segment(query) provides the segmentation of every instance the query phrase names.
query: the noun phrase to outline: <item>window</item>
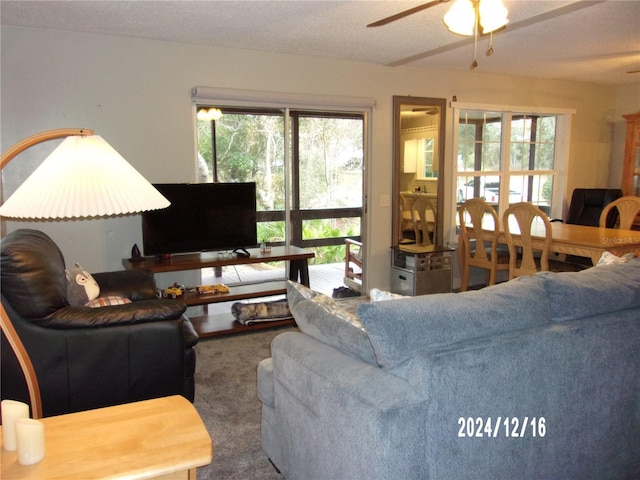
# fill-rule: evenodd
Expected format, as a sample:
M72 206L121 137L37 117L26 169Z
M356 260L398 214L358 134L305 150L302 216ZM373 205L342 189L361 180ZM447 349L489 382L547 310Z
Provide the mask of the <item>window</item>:
M494 206L501 216L510 204L523 201L534 203L549 215L561 216L564 181L562 174L566 160L566 147L569 135L569 116L567 112L519 112L514 110L477 108L454 108L455 130L457 134L456 195L458 204L470 198L482 198Z
M345 256L345 237L360 239L363 198L364 114L308 110L219 107L223 116L215 120L197 120L198 146L202 173L201 180L226 182L249 181L257 183L258 240L276 244L288 241L297 246L315 248L317 263L343 262ZM288 203L286 152L287 138L290 142L291 160L291 192ZM198 105L199 108L211 109L211 105ZM290 222L286 222L288 207Z

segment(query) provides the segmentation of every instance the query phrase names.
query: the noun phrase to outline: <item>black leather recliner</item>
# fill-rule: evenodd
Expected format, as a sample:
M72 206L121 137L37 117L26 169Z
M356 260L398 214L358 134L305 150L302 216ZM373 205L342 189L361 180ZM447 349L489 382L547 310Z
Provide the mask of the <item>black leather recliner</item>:
M121 271L92 274L100 287L100 296L118 296L130 298L132 303L96 308L69 306L66 296L65 261L57 245L41 231L22 229L13 232L2 239L0 265L2 303L32 362L40 387L43 415L50 416L170 395L181 394L192 402L194 398L195 345L198 341L198 336L189 320L183 314L187 307L182 301L157 298L153 274L147 271ZM2 335L1 397L28 402L29 397L24 377L12 349Z

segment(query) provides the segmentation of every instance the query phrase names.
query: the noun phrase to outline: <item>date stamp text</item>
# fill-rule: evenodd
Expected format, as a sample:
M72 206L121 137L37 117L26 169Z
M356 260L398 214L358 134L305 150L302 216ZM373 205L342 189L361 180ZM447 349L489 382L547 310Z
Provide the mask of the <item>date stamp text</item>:
M536 438L546 436L546 421L545 417L506 417L459 417L457 421L458 427L457 436L461 438L495 438L499 437L514 438L520 438L529 437Z

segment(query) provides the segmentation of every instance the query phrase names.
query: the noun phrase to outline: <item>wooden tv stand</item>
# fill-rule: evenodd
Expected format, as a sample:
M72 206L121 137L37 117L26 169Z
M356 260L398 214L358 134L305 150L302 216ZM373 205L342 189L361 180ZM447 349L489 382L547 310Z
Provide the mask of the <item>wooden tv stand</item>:
M202 269L209 267L217 268L228 266L281 261L287 261L289 265L289 279L309 286L308 258L314 258L314 253L295 246L283 247L272 247L270 252L262 252L258 249L249 249L250 257L220 258L217 252L211 252L174 255L167 259L159 260L155 257L145 257L142 261L132 262L128 259L123 259L122 263L126 270L146 269L154 273ZM286 293L286 280L272 280L264 282L230 285L230 293L200 294L190 291L185 292L182 299L188 306L202 305L278 295ZM231 313L215 314L209 315L205 308L205 315L190 318L196 330L201 337L208 337L294 324L293 318L249 325L243 325L236 321Z

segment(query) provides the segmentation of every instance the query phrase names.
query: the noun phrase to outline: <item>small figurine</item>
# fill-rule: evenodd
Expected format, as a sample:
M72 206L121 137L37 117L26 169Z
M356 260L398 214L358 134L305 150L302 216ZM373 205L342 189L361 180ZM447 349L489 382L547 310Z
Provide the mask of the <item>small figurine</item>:
M129 261L134 263L136 262L140 262L144 260L144 258L141 254L140 250L137 244L134 244L131 251L131 256L129 260Z
M166 298L170 296L171 298L175 299L179 296L182 296L186 288L182 285L180 285L176 282L171 286L167 288L166 287L162 293L162 296Z
M198 294L217 293L229 293L230 290L228 286L224 284L214 284L210 285L200 285L195 287L195 289Z

